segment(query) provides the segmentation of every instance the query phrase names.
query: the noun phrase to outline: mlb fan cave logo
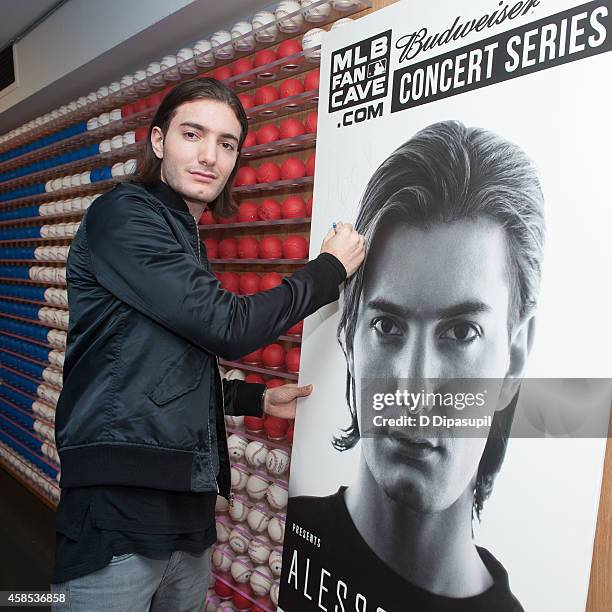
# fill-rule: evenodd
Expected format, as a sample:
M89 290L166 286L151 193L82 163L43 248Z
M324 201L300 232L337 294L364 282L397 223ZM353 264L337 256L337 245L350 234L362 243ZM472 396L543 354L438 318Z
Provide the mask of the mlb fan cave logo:
M354 44L333 52L331 62L329 113L344 111L338 120L337 127L348 126L383 116L383 99L387 93L390 62L391 30L384 32Z

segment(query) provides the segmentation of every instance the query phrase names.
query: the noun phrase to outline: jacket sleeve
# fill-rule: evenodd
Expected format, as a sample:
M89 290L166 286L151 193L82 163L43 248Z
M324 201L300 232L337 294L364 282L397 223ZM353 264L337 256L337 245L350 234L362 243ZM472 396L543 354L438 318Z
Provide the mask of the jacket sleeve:
M248 297L238 296L221 288L218 279L201 265L194 254L186 251L174 234L158 205L137 194L109 192L108 197L98 198L87 211L83 221L92 270L100 284L118 298L185 339L225 359L234 360L272 341L289 328L321 307L338 299L339 285L346 277L344 266L332 254L322 254L289 277L284 279L280 286Z
M248 416L263 417L263 407L261 402L263 394L267 387L265 384L255 383L249 383L238 379L228 380L222 379L224 402L224 411L226 415L237 416Z

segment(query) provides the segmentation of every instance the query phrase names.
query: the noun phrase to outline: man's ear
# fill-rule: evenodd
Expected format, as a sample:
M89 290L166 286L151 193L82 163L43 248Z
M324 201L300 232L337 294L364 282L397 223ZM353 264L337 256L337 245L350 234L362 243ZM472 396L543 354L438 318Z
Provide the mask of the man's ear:
M151 133L151 143L153 151L155 155L159 160L163 159L163 142L164 136L162 130L157 126L153 126Z
M499 404L497 409L501 410L507 407L516 394L520 385L525 372L528 359L533 343L535 332L535 318L534 314L530 314L521 320L515 327L512 332L510 343L510 354L509 365L506 376L501 388Z

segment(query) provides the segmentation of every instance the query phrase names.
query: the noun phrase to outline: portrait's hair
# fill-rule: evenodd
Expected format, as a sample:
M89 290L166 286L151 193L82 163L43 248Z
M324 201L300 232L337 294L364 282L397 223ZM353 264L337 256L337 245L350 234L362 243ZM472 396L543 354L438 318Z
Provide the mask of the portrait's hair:
M424 229L440 224L483 217L492 220L504 229L508 247L508 264L506 268L510 292L508 329L510 334L514 324L533 311L536 304L540 283L545 229L543 196L536 168L522 149L489 130L465 126L458 121L445 121L426 127L394 151L376 170L370 179L363 194L354 226L359 233L365 235L366 247L371 245L383 219L391 217L400 222ZM478 469L472 514L479 519L484 502L491 493L494 481L503 461L517 401L518 392L509 405L495 414L489 435ZM367 262L367 254L364 263L346 283L337 337L348 363L353 357L353 345L359 305ZM347 450L355 446L360 438L356 409L355 383L347 366L346 398L351 418L351 424L332 440L337 450Z
M214 202L210 203L209 207L218 215L224 217L235 213L236 205L231 196L231 191L234 178L238 168L239 155L248 129L248 119L240 101L234 92L221 82L213 78L203 77L183 82L170 91L162 101L150 123L144 147L137 161L137 166L134 181L144 184L152 184L160 179L161 160L156 157L151 144L151 134L153 127L158 126L165 136L178 107L185 103L200 99L217 101L227 104L234 112L241 127L241 132L238 147L237 162L223 189Z

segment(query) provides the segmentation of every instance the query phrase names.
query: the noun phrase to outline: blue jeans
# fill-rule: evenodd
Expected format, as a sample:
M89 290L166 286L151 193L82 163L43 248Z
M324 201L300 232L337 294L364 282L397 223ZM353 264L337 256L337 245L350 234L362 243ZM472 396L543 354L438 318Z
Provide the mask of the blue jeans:
M52 593L66 593L68 597L67 606L54 605L52 610L71 610L80 612L115 611L120 612L198 612L203 611L211 574L211 547L199 556L183 551L174 551L168 559L151 559L135 553L129 553L113 557L109 565L102 569L81 577L51 586Z

